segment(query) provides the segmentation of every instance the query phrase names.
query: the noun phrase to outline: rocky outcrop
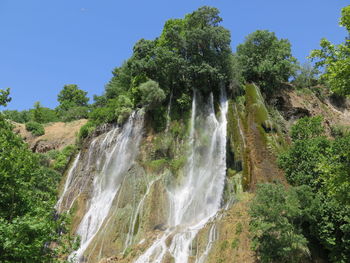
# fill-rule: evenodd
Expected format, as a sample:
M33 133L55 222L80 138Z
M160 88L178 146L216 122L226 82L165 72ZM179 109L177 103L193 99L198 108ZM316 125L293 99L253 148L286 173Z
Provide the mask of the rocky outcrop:
M324 124L329 135L331 135L331 127L336 125L339 126L348 126L350 122L350 104L349 100L332 95L332 96L325 94L317 96L316 94L307 89L299 90L289 88L282 90L272 98L270 99L269 103L278 109L287 122L286 123L288 129L297 119L307 116L322 116L324 119ZM314 87L319 89L322 90L322 87Z

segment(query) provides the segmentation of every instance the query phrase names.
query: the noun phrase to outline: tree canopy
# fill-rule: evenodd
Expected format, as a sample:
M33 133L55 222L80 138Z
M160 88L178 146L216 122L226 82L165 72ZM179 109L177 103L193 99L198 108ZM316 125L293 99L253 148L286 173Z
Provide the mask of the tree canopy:
M278 39L274 33L267 30L258 30L247 36L245 42L237 47L237 58L242 71L242 74L246 82L254 82L259 85L263 92L268 93L272 93L274 90L279 88L283 82L287 82L294 72L296 59L292 55L290 42L286 39Z
M10 89L8 88L5 90L0 89L0 106L7 106L7 102L8 104L11 100L11 97L9 97L10 91Z
M28 147L19 136L12 133L12 127L3 117L0 112L0 220L0 261L5 263L18 262L52 262L53 251L48 246L49 242L55 240L57 227L59 226L59 221L53 221L54 207L56 200L56 188L58 184L59 174L51 169L41 166L38 156L32 153Z
M146 87L152 92L153 100L158 101L157 114L160 119L165 120L165 108L164 101L168 102L172 97L173 112L180 112L189 109L193 88L205 95L213 91L218 94L220 84L227 84L231 79L231 62L230 33L220 25L222 19L219 15L219 10L212 7L204 6L180 19L172 19L167 21L160 36L153 40L140 39L134 46L132 56L124 64L113 71L113 77L106 86L104 95L95 97L95 109L91 115L94 122L107 121L117 121L117 110L108 109L112 106L118 106L108 101L113 101L119 96L126 96L131 100L130 108L144 104L151 105L144 101L151 99L144 96ZM159 88L151 88L142 84L150 81L156 82ZM106 119L104 115L107 111L110 117ZM149 106L149 111L156 110Z
M350 5L343 8L341 13L340 26L344 27L348 32L348 36L343 43L337 45L333 44L327 39L322 39L320 43L321 49L311 51L310 58L314 61L316 61L316 66L319 68L324 69L324 74L321 75L321 79L324 80L329 87L332 92L339 95L348 96L350 95L350 41L349 37L350 31Z
M89 99L87 96L87 92L80 89L77 85L73 84L68 84L70 85L65 85L58 95L57 99L60 104L56 109L61 118L65 121L69 121L77 119L86 118L88 117L88 103Z
M293 145L289 149L279 157L279 166L284 169L288 182L295 186L306 186L310 187L316 198L320 200L316 207L310 207L310 213L313 219L304 227L304 231L320 242L322 246L326 249L332 262L348 262L350 259L350 220L349 216L350 210L350 197L349 193L350 181L350 135L341 136L337 137L333 140L328 139L325 135L322 125L321 118L317 117L300 119L292 128Z

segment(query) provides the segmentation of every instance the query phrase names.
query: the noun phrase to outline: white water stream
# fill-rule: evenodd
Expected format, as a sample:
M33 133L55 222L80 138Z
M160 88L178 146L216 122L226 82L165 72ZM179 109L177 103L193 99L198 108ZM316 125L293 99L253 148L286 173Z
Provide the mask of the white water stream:
M122 129L115 128L107 134L97 150L97 154L101 154L101 158L97 158L96 165L99 172L94 176L90 201L88 205L88 209L82 219L78 228L77 233L81 238L80 248L71 254L69 259L79 262L85 261L83 254L101 227L108 215L114 199L120 187L120 185L126 173L133 163L137 155L139 142L142 136L143 120L143 113L133 113L129 118L127 122ZM89 151L94 149L95 143L92 143ZM88 161L90 165L91 157L90 151ZM108 153L102 153L106 151Z
M219 119L216 118L213 101L213 96L211 95L207 104L199 109L197 107L196 95L193 96L190 133L189 141L190 147L189 156L184 171L184 176L178 185L168 189L168 195L170 202L170 214L168 220L168 229L134 262L139 263L161 263L166 255L171 255L174 259L174 263L187 263L188 259L191 254L191 245L198 232L212 219L213 219L219 210L223 192L226 172L226 131L227 121L226 117L228 106L226 96L222 90L220 101L220 114ZM205 251L196 262L204 262L215 236L215 227L211 227L209 241Z
M65 182L64 189L57 203L56 204L55 209L59 212L61 212L61 207L63 202L63 198L64 198L73 180L73 176L76 168L79 161L80 155L81 153L79 152L74 161L72 165L67 174L67 176Z

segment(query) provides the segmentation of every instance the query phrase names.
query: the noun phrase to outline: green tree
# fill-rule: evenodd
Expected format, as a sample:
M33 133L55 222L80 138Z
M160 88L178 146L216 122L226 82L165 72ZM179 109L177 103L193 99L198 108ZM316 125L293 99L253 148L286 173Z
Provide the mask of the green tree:
M303 233L301 226L308 218L308 214L304 207L310 207L313 199L312 193L308 187L294 188L287 190L281 185L267 184L261 184L256 191L256 196L253 201L250 208L251 221L250 224L253 235L253 247L257 252L262 262L304 262L310 255L308 246L308 242Z
M64 121L70 121L75 119L86 118L88 115L88 103L89 99L86 92L78 88L78 86L74 84L65 85L58 95L58 99L59 105L56 109L60 116Z
M305 63L305 64L298 66L298 68L295 76L292 82L296 87L300 89L305 88L311 88L311 87L316 85L318 81L318 77L319 71L314 66L309 63Z
M158 83L152 80L150 80L146 82L141 84L138 88L138 89L140 93L140 103L148 108L151 108L158 105L163 102L165 98L165 94L163 90L160 88Z
M326 153L322 157L322 159L318 165L318 169L321 173L320 177L324 183L325 190L328 196L333 197L341 203L348 205L350 205L350 141L350 136L349 134L345 136L336 138L331 144L331 147L328 148Z
M295 186L301 186L305 185L311 187L310 191L314 192L316 199L320 200L316 208L311 209L310 212L312 219L303 228L313 240L318 240L324 248L328 251L331 262L349 262L350 258L350 219L349 215L350 211L349 187L350 183L349 178L350 172L349 161L350 155L349 151L350 139L348 135L343 137L339 136L332 140L325 137L323 131L320 118L306 118L298 121L292 129L294 134L293 143L289 149L279 156L279 165L284 171L289 183Z
M328 40L324 38L320 43L321 49L311 51L310 58L314 61L316 61L316 66L319 68L324 69L324 74L320 77L329 86L331 91L336 94L346 96L350 95L350 52L349 37L345 41L345 42L338 45L333 44ZM342 11L342 15L340 21L340 25L346 28L349 36L350 32L350 23L349 19L350 13L350 5L343 8Z
M291 137L294 141L299 140L305 139L309 139L321 136L325 133L325 129L322 125L323 120L322 116L317 116L315 117L305 117L298 120L291 128Z
M124 104L129 106L123 106L126 117L132 106L152 106L157 104L157 108L152 109L152 119L157 122L163 122L165 119L164 115L167 108L165 102L172 102L171 114L175 118L181 116L190 109L193 88L206 97L211 92L218 96L221 85L228 85L232 78L232 54L230 46L230 32L220 25L222 19L219 15L219 10L215 8L204 6L180 19L171 19L166 22L160 37L153 40L140 39L134 46L132 56L121 67L114 69L112 78L106 85L105 93L101 96L96 96L93 111L90 116L96 124L106 121L116 121L116 114L121 108L117 105ZM141 85L149 80L154 80L160 87L150 89L151 94L144 96L140 90ZM157 123L156 127L162 127L161 123ZM120 96L124 97L120 100L116 99ZM131 103L127 103L126 96ZM153 99L155 103L150 104Z
M56 199L56 188L60 179L60 175L54 171L40 165L38 156L32 153L20 137L12 132L12 126L0 114L0 222L0 262L8 263L17 262L26 262L30 263L45 262L53 262L54 251L47 245L52 241L58 240L57 230L60 225L60 221L53 220L54 206Z
M9 97L10 91L10 89L8 88L5 90L0 89L0 106L7 106L7 102L8 104L11 100L11 97Z
M237 54L240 65L242 69L242 74L246 82L254 82L259 85L263 92L268 93L272 93L274 90L279 88L283 82L287 82L290 77L294 74L296 60L292 55L290 42L286 39L278 39L274 33L266 30L259 30L247 36L245 42L237 47Z
M70 85L65 85L58 95L58 99L57 99L60 104L59 107L63 110L68 110L70 106L71 107L80 106L88 106L88 103L89 99L87 96L87 92L84 91L78 88L78 86L74 84L68 84Z
M43 123L44 118L43 114L43 110L41 105L39 101L35 102L34 104L33 119L34 121L39 123Z

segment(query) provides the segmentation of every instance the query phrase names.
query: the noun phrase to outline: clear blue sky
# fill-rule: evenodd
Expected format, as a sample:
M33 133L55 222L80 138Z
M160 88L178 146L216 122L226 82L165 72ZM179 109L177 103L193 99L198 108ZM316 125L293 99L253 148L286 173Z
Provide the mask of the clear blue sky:
M223 25L231 31L233 51L246 35L258 29L268 29L275 32L279 38L288 38L292 44L294 56L303 62L311 49L318 48L320 38L325 37L336 43L340 43L345 37L345 30L338 26L341 8L349 4L347 1L329 0L136 0L0 0L0 89L10 87L12 99L8 109L26 109L32 107L35 101L40 101L46 107L57 107L57 95L63 85L75 83L88 92L90 97L94 94L101 94L107 81L111 78L111 71L131 55L133 45L139 38L152 39L159 35L166 20L170 18L179 18L203 5L215 6L221 10L221 15L224 20Z

